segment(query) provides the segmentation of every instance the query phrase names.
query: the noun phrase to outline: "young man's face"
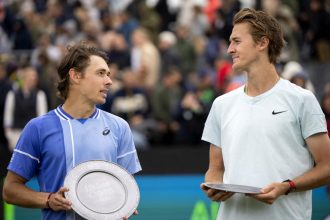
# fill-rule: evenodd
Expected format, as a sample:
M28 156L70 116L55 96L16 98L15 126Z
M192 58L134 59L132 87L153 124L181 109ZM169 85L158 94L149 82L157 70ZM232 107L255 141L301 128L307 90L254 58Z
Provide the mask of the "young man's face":
M104 59L98 56L90 56L90 64L86 68L84 72L84 76L81 78L79 87L81 95L86 99L86 101L92 104L105 104L106 98L109 88L113 81L110 78L110 73L109 68L107 64Z
M240 23L234 25L230 39L230 44L227 51L232 57L233 61L233 69L236 71L248 71L253 63L258 60L258 58L259 54L257 49L256 44L253 40L252 36L249 29L249 24L245 23Z

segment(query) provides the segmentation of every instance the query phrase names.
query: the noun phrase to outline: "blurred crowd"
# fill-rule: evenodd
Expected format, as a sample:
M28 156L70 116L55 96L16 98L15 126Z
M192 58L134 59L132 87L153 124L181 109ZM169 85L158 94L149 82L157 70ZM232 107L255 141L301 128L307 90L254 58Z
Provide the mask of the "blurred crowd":
M330 63L330 0L179 0L27 0L23 1L15 0L0 1L0 109L2 129L0 143L12 149L21 130L28 120L60 105L62 100L56 97L57 66L68 46L82 40L90 42L100 47L108 53L111 62L110 67L113 83L105 104L99 107L127 120L131 126L137 148L144 149L152 146L180 144L199 147L203 126L214 98L245 84L245 73L231 71L231 59L227 54L228 40L231 32L233 15L242 7L252 7L266 11L278 19L282 25L287 43L281 55L277 68L281 76L313 92L315 88L311 81L308 73L302 64L307 62ZM330 100L330 83L322 91L321 105L327 117L329 130Z

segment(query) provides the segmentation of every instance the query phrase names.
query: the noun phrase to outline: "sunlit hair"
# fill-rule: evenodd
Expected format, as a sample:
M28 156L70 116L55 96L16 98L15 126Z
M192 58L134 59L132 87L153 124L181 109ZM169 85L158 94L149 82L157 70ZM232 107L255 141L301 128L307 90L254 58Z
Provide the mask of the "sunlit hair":
M70 83L69 71L73 68L75 71L79 72L83 75L86 68L90 62L90 57L93 55L98 56L104 59L108 64L109 61L106 53L93 45L86 42L81 42L72 46L68 46L67 49L68 50L61 62L58 68L59 81L57 86L58 92L58 96L66 100L68 96Z
M258 42L264 37L268 38L269 40L268 53L270 62L275 64L281 52L281 49L284 47L285 43L282 30L279 23L276 20L276 19L264 12L255 10L255 9L246 8L241 10L236 14L234 18L233 25L243 23L248 23L250 27L250 32L254 41L254 42Z

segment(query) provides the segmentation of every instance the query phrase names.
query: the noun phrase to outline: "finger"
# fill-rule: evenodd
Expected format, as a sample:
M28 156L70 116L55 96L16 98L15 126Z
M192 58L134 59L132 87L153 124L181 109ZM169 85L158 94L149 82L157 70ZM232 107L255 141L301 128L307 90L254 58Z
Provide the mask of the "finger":
M67 206L71 206L73 204L68 200L60 193L56 193L55 195L54 193L54 199L58 202L56 203L62 206L63 205Z
M218 190L212 189L208 189L206 192L208 197L212 197L217 194L219 193L223 193L223 192Z
M68 204L61 203L59 206L60 209L63 210L71 210L71 205L66 205Z
M234 194L230 192L221 192L216 194L212 197L213 202L214 201L219 201L217 202L221 201L225 201L226 200Z
M200 185L200 188L203 190L207 190L211 188L208 187L203 183Z
M225 201L230 198L230 197L234 195L234 193L233 192L229 192L229 193L224 194L222 198L221 197L221 201Z
M135 210L133 214L134 215L138 215L139 214L138 210Z
M276 196L275 198L271 193L269 193L265 194L253 195L250 196L258 200L267 204L271 204L276 200Z
M222 196L223 198L224 193L223 192L219 192L215 194L211 196L210 195L210 199L214 201L221 201Z
M275 188L273 184L266 186L261 189L260 192L263 194L268 193L273 190L275 189L273 188Z
M69 191L69 188L65 187L61 187L58 192L59 193L63 195L64 197L64 193Z

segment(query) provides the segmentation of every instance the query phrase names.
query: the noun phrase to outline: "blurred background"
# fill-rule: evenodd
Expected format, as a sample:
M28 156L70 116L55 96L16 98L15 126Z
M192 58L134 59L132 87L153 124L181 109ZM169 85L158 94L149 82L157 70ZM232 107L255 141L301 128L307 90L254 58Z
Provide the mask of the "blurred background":
M1 180L6 174L6 167L21 130L30 119L46 112L61 104L61 100L56 97L57 66L68 46L82 40L89 41L100 47L108 53L113 84L106 103L99 108L117 115L128 121L131 127L143 169L136 177L141 191L140 215L131 219L214 220L219 204L210 202L204 195L199 188L208 165L208 145L200 140L205 120L214 98L245 84L245 73L231 71L231 59L226 53L234 14L243 7L251 7L263 10L276 17L282 26L287 44L283 51L276 66L279 74L284 78L313 92L319 101L326 116L329 131L330 121L330 0L117 0L0 0L0 156ZM313 219L325 219L330 213L330 191L328 187L320 187L313 192ZM0 219L10 220L39 219L41 211L16 207L3 203L1 197L0 206ZM11 99L15 95L21 99L13 106ZM28 183L33 188L38 189L37 182L33 180ZM37 100L31 101L31 94L37 94Z

